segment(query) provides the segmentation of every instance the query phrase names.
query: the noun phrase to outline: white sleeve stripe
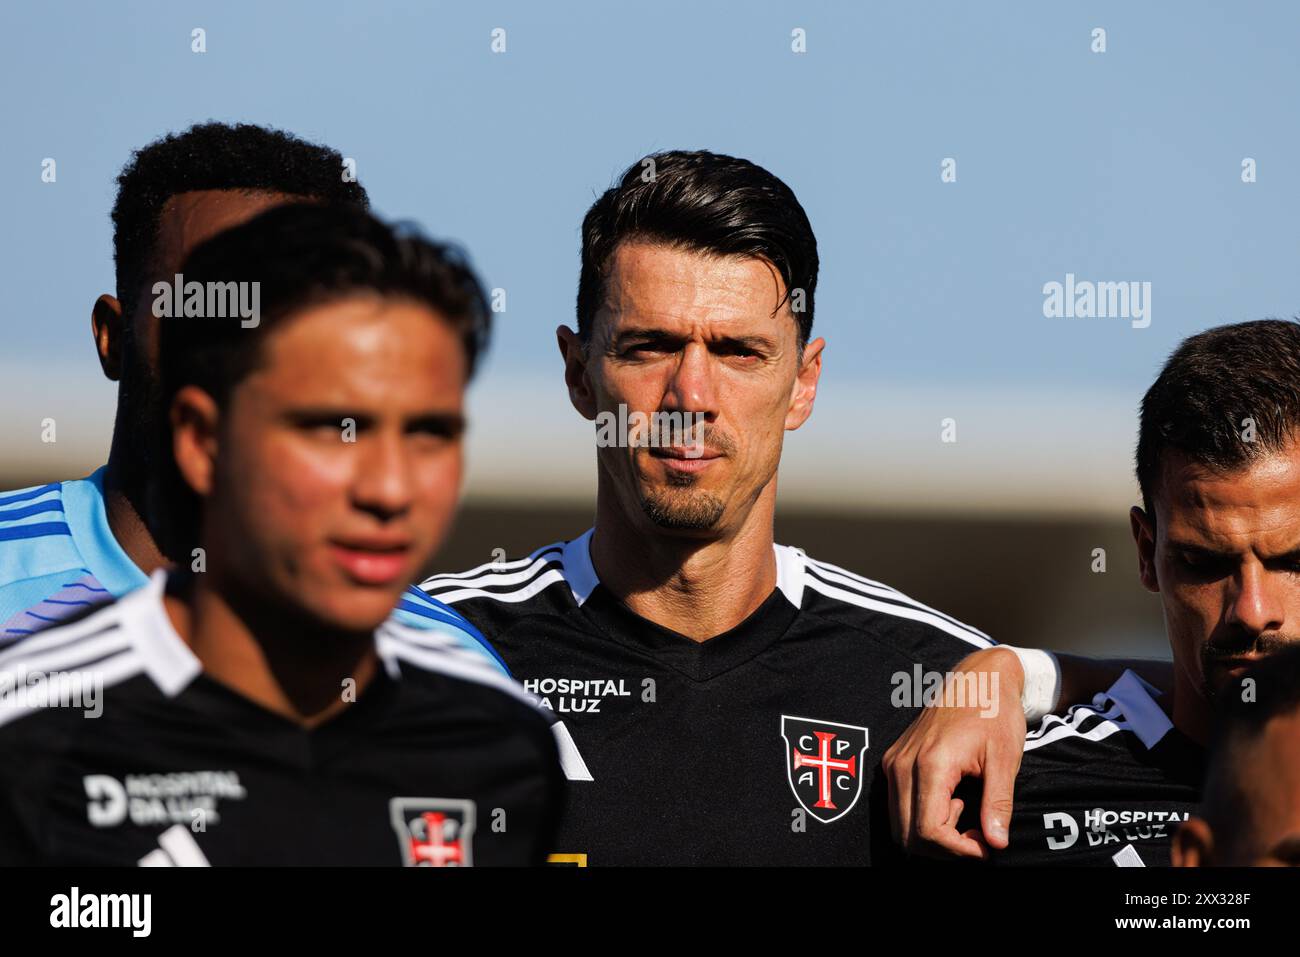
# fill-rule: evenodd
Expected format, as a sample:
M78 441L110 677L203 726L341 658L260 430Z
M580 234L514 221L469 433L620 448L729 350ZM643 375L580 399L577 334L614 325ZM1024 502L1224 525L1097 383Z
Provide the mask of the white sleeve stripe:
M115 627L102 633L89 636L72 643L50 648L42 653L39 648L26 655L16 655L0 661L0 675L22 675L35 672L41 673L74 671L116 652L124 650L132 646L131 638L119 627Z
M841 601L896 617L922 622L976 647L983 648L992 647L994 643L982 634L952 623L937 615L911 607L875 600L855 592L850 592L828 585L810 575L806 583L808 587L824 595Z
M420 585L421 590L444 588L458 586L465 588L477 586L507 586L525 583L554 559L543 556L526 568L516 572L508 573L494 572L474 578L461 580L433 579L427 580ZM440 601L446 600L437 595L429 595Z
M1110 721L1102 721L1086 732L1079 731L1074 724L1060 724L1053 727L1039 737L1025 740L1024 751L1029 751L1068 737L1095 742L1103 740L1118 732L1128 730L1122 722Z
M495 575L504 576L505 570L511 570L530 565L552 552L558 557L561 552L560 546L552 545L543 548L526 558L503 563L489 562L464 572L435 574L424 580L418 587L422 590L443 585L464 585L478 583L472 580L477 576L484 576L486 581Z
M865 580L857 580L860 576L855 576L841 569L810 560L818 576L833 581L860 592L887 599L895 599L911 606L937 615L955 625L986 639L991 643L995 643L992 638L978 629L960 622L948 615L922 603L895 589L874 583L870 585L865 584Z
M117 606L109 605L84 619L67 624L56 624L33 635L21 638L0 652L0 669L9 661L49 649L70 646L81 640L120 626L120 617L117 613Z
M89 671L100 683L101 688L112 686L137 675L145 673L144 662L133 649L112 656ZM18 718L44 710L48 703L48 696L33 701L26 696L20 697L13 694L0 698L0 727ZM95 703L102 707L103 703L102 698ZM83 700L81 706L83 710L87 703Z
M524 588L511 592L490 592L477 589L463 589L438 595L440 601L450 604L469 598L485 597L508 603L514 603L526 601L550 585L565 580L562 571L558 569L552 569L537 578Z
M861 584L883 589L887 591L902 596L901 592L881 582L873 580L843 568L805 556L808 563L816 567L819 571L836 573L847 577Z

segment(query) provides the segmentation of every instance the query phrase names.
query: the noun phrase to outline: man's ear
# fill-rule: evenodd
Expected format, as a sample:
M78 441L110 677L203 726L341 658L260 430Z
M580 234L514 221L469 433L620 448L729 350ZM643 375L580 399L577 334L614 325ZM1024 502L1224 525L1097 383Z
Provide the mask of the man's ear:
M1144 587L1151 592L1159 592L1159 587L1155 560L1156 542L1156 532L1152 518L1146 514L1142 508L1133 505L1130 512L1130 524L1136 547L1139 567L1139 578Z
M558 345L565 364L564 376L571 403L577 411L589 420L594 420L597 413L596 398L587 373L587 361L584 347L577 333L567 326L561 325L556 331Z
M815 399L822 366L822 355L825 345L824 339L819 337L806 345L802 352L802 356L792 392L790 405L787 412L784 428L791 431L799 428L811 415Z
M1207 867L1213 865L1213 834L1207 822L1197 817L1190 817L1174 835L1171 847L1171 860L1174 867Z
M218 443L217 435L220 413L215 400L205 391L197 386L189 385L179 390L172 403L169 413L173 439L172 450L177 466L186 484L200 497L207 497L212 491Z
M104 293L93 303L91 320L92 332L102 371L109 380L116 381L120 379L122 367L122 350L125 333L125 323L120 302L113 296Z

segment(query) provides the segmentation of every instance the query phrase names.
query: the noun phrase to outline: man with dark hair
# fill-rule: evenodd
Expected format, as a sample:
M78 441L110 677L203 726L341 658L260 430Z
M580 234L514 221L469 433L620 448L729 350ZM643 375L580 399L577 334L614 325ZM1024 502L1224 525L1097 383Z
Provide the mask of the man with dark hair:
M825 342L810 338L818 264L816 240L805 213L787 184L749 161L707 152L667 152L645 158L595 202L583 221L577 329L557 330L570 401L597 429L598 488L594 529L570 541L544 546L527 558L428 579L421 589L463 614L485 633L526 686L569 722L587 772L572 786L558 851L595 864L858 864L871 862L890 838L878 755L905 730L924 702L923 685L956 669L984 683L943 729L964 728L970 745L945 770L984 772L993 780L982 823L993 833L1014 778L1028 710L1035 715L1054 707L1059 689L1052 659L997 646L985 635L890 588L773 542L777 471L785 432L799 428L812 413ZM981 854L977 839L951 831L949 842ZM938 825L956 823L949 815L952 780Z
M1129 673L1090 706L1074 708L1066 718L1049 717L1027 737L1009 848L995 859L1010 863L1167 865L1174 832L1198 805L1207 745L1216 725L1214 704L1251 664L1300 640L1300 341L1300 323L1268 320L1217 327L1186 339L1172 355L1142 401L1136 470L1144 504L1130 511L1142 585L1160 595L1174 663L1173 689L1165 696Z
M1228 866L1300 866L1300 645L1291 645L1258 662L1216 696L1216 730L1200 814L1189 819L1175 835L1172 852L1175 867Z
M154 311L156 283L172 285L185 257L197 244L274 206L299 202L342 204L367 209L367 192L346 170L340 153L277 130L246 124L205 123L165 137L138 151L120 175L113 213L117 295L100 295L92 310L92 330L104 375L120 383L114 431L107 464L88 477L0 494L0 648L94 605L144 585L148 575L169 561L157 544L146 507L154 480L167 460L157 446L161 411L158 368L158 317ZM445 611L408 593L398 614L404 622L457 631L468 647L484 647Z
M197 549L201 573L156 571L148 585L74 623L53 627L0 653L0 675L7 683L0 710L0 859L43 864L540 864L550 843L563 780L548 719L496 668L448 637L387 621L399 597L439 544L453 516L461 477L464 392L487 333L490 313L477 278L451 249L392 229L357 207L295 204L274 208L201 244L184 264L185 308L166 304L157 343L165 417L162 443L189 498L171 497L161 525L170 546Z

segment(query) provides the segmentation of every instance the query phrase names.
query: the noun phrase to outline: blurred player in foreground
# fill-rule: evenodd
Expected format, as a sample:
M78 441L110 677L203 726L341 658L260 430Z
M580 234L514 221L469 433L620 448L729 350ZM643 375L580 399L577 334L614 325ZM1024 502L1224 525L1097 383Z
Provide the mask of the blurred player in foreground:
M476 278L449 248L396 232L357 208L289 204L214 237L185 261L185 305L157 301L164 440L158 528L165 553L192 558L179 572L156 571L146 586L76 622L45 630L0 653L0 858L15 864L524 864L540 862L550 842L563 779L548 721L498 669L448 637L386 622L403 589L439 544L453 515L462 472L463 395L488 331L489 313Z
M1168 865L1173 835L1199 804L1207 744L1215 734L1216 700L1231 696L1244 668L1300 640L1300 323L1270 320L1218 327L1188 338L1176 349L1143 399L1136 464L1144 504L1130 511L1142 585L1160 595L1174 662L1173 690L1165 696L1129 673L1090 706L1073 708L1065 718L1048 717L1028 736L1017 788L1010 846L994 860L1014 864ZM1287 773L1277 768L1278 787L1287 787ZM1265 755L1274 740L1270 735L1258 752ZM1279 670L1270 680L1276 685L1287 672Z
M1174 866L1300 866L1300 645L1291 645L1256 664L1229 685L1220 697L1215 738L1202 808L1181 827L1173 842Z

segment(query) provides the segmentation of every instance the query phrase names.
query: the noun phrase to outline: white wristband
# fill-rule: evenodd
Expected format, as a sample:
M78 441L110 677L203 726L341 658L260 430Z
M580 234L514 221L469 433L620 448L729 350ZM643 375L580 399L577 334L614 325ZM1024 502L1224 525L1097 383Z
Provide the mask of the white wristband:
M1020 661L1024 672L1024 682L1021 699L1022 706L1027 723L1034 724L1055 710L1059 702L1061 686L1061 674L1059 664L1055 656L1044 650L1001 645L1016 655Z

